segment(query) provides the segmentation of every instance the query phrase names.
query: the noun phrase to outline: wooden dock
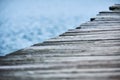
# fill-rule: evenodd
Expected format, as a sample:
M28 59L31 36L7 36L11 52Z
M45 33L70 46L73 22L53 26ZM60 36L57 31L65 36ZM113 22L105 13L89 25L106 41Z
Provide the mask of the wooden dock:
M114 5L109 7L110 11L105 11L99 12L96 17L92 18L87 22L82 24L78 27L75 29L71 29L57 37L48 40L42 43L39 43L27 48L14 52L3 57L0 57L0 80L120 80L120 4L116 4Z

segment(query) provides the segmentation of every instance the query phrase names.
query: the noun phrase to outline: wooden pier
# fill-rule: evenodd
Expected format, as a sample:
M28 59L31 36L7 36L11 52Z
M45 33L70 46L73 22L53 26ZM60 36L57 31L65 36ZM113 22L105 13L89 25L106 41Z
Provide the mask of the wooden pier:
M114 5L109 7L110 11L105 11L99 12L96 17L92 18L87 22L82 24L78 27L75 29L71 29L57 37L48 40L42 43L39 43L27 48L14 52L3 57L0 57L0 80L120 80L120 4L116 4Z

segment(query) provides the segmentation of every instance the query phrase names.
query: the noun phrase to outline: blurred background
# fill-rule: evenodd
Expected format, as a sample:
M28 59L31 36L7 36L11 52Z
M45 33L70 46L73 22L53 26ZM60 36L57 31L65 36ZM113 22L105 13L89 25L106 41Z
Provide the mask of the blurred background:
M29 46L38 43L43 42L43 41L56 36L63 33L69 29L72 29L78 26L83 22L88 21L91 17L95 17L98 12L108 10L108 7L114 4L116 4L120 3L120 0L0 0L0 56L3 56L12 52Z

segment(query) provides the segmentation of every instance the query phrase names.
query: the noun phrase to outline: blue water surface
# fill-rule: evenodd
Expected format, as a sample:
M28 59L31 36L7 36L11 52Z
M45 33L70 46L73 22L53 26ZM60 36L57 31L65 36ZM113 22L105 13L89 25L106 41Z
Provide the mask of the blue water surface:
M120 1L118 0L0 0L0 56L11 53L12 52L23 48L28 47L33 44L42 42L50 38L58 36L58 35L63 33L69 29L72 29L78 26L83 22L88 21L90 17L94 17L98 12L104 10L108 10L108 6L110 6L116 3L119 3Z

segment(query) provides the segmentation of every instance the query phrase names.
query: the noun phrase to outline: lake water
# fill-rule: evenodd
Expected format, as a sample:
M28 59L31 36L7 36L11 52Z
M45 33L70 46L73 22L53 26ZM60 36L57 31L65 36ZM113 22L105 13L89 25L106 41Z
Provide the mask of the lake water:
M78 26L83 22L88 21L90 17L95 17L96 14L100 11L105 10L103 11L108 10L108 6L112 5L115 3L119 3L119 0L95 0L92 2L90 2L94 0L19 0L0 0L0 56L2 56L4 55L23 48L28 47L36 43L42 42L50 38L58 36L58 35L63 33L69 29L72 29Z

